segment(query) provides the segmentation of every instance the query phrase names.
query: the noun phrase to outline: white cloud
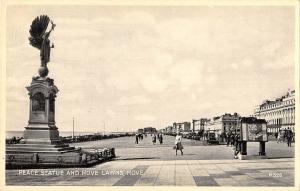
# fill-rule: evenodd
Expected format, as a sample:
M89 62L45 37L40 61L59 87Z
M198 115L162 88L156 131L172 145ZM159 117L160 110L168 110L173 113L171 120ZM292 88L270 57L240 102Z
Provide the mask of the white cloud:
M244 104L245 100L256 100L258 95L270 95L279 89L293 85L294 19L292 7L223 7L217 6L212 9L205 7L126 7L78 6L75 10L73 6L58 7L29 7L15 6L19 9L10 8L7 32L8 46L7 79L8 93L13 100L6 102L11 111L18 112L18 104L28 99L24 86L29 85L32 76L36 74L40 63L38 51L28 45L28 28L33 18L42 10L48 11L57 26L50 39L56 44L51 53L51 61L48 66L50 71L49 76L54 78L57 85L60 90L57 101L57 122L71 128L71 121L65 122L65 118L72 119L72 115L78 116L78 126L96 129L103 125L99 120L107 120L106 124L123 124L124 128L134 130L142 126L172 122L178 120L190 120L191 116L207 116L223 113L233 109L244 111L250 111ZM25 93L22 98L17 96L21 91ZM15 120L14 115L8 117L11 121ZM27 119L27 114L18 114ZM17 123L24 124L24 120Z
M114 110L109 109L107 110L106 111L106 115L111 118L115 118L116 116L116 112L112 111Z
M125 17L121 18L124 19L120 22L122 22L134 24L139 24L146 25L144 24L150 25L154 25L156 22L154 16L146 12L140 11L133 11L123 16Z
M271 42L262 46L262 48L258 51L265 56L270 57L274 57L277 51L278 52L280 49L281 47L282 49L283 43L279 41L273 41L275 42Z
M194 85L201 83L202 78L204 74L204 65L202 61L193 59L184 59L186 60L182 60L170 67L170 79L168 80L172 81L179 82L180 88L185 91L190 89Z
M167 86L167 82L164 79L157 75L148 75L141 79L140 78L140 82L145 90L150 93L161 93L165 90Z
M252 66L254 63L252 62L254 61L248 58L246 58L242 60L241 65L241 66L248 67Z
M293 68L294 66L294 54L292 52L288 52L280 57L274 57L274 58L269 60L265 60L262 64L263 68L268 70L271 69L275 69L275 70L287 68Z
M153 116L146 114L141 114L139 115L138 115L134 117L136 119L134 120L141 121L147 121L145 122L150 121L154 121L156 118Z
M135 105L146 104L150 102L150 100L144 96L140 95L137 95L129 97L127 96L121 97L118 104L122 106Z

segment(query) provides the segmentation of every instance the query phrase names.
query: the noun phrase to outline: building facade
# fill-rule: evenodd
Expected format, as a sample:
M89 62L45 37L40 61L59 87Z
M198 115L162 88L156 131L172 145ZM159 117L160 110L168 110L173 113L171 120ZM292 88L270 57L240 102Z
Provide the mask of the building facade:
M152 127L145 127L143 130L144 133L152 134L157 132L156 128Z
M210 120L206 118L202 118L198 119L193 119L192 122L192 132L198 133L199 131L204 130L204 127Z
M168 133L172 133L173 131L173 127L171 126L169 126L165 128L165 132Z
M275 133L279 131L279 130L290 129L294 132L295 130L295 90L291 90L293 91L289 91L284 95L274 100L266 100L260 105L255 107L254 116L260 119L265 119L267 122L267 128L268 132L273 133Z
M225 113L224 115L218 116L213 118L206 123L205 122L204 129L207 130L211 130L218 131L218 133L224 133L231 131L235 131L239 124L240 118L241 118L239 114L235 113L233 114Z
M178 123L174 122L173 125L173 133L182 132L191 132L191 124L190 122L186 122Z
M142 129L138 129L137 132L139 134L143 134L144 132L144 130Z

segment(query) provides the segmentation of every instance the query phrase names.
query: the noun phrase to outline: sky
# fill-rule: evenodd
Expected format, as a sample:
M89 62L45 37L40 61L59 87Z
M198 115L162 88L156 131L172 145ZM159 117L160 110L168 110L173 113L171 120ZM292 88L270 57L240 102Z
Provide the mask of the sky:
M29 99L26 87L30 85L32 76L36 76L40 64L39 51L28 44L29 31L32 20L38 15L47 14L57 26L49 38L55 46L51 51L48 77L52 78L59 90L56 100L56 124L60 131L72 131L72 117L75 117L75 131L134 131L140 128L151 126L160 129L177 122L190 121L204 117L208 118L236 112L243 116L253 115L254 108L266 99L273 99L286 93L287 89L294 89L294 27L295 23L293 7L285 6L192 6L79 6L40 6L12 5L7 8L6 45L7 49L6 80L7 111L6 130L22 131L28 123L29 111Z

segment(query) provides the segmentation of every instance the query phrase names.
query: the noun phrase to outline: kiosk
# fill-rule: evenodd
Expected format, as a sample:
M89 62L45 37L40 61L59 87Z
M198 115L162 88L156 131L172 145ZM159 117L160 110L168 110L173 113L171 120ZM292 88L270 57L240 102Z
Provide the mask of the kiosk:
M265 144L268 140L267 127L267 122L263 119L258 119L254 117L242 117L241 119L239 129L240 127L240 133L241 151L238 158L242 160L250 157L247 157L247 142L259 142L259 150L258 154L260 158L264 158L266 157Z

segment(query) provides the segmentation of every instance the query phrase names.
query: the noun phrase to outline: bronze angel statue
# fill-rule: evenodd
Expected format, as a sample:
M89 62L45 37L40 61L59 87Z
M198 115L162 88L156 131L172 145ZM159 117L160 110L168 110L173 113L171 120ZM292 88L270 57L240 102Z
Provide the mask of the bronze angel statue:
M47 67L47 64L50 60L50 52L51 48L54 48L54 44L50 45L50 41L49 38L50 34L54 29L56 25L51 21L47 15L42 15L40 16L35 18L32 22L31 26L30 31L29 30L31 36L29 38L30 44L34 47L40 50L41 66L42 67ZM48 32L46 31L48 27L50 21L51 25L51 28Z

